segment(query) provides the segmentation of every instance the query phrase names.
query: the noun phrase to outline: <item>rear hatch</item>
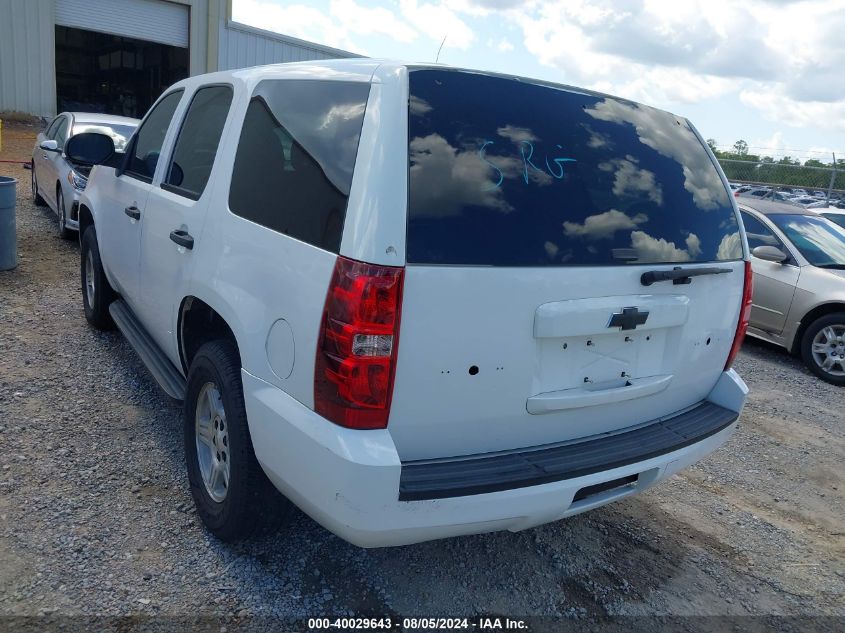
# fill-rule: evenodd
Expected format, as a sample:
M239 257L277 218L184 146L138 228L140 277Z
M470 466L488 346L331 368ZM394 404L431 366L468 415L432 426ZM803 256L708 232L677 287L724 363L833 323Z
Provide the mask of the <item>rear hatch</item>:
M397 364L389 427L402 460L458 456L549 444L620 430L684 410L705 398L723 370L735 335L743 289L742 243L732 199L713 160L689 122L668 113L626 101L507 78L457 71L420 69L409 72L409 200L404 290ZM712 274L645 284L644 274L678 269Z

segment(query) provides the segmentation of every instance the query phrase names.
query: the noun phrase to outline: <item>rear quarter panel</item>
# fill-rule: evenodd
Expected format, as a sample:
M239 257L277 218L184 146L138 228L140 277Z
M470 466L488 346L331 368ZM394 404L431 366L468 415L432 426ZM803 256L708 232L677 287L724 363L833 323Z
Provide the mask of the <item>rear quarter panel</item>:
M314 372L315 357L326 294L337 255L276 232L233 214L228 205L231 177L242 126L251 94L258 83L265 79L281 79L270 68L234 76L236 91L232 106L235 110L230 126L224 133L216 162L212 196L197 258L189 293L207 303L225 319L235 334L239 347L243 369L253 375L282 389L304 405L313 408ZM291 331L289 344L280 346L289 357L279 358L271 365L267 347L275 347L267 338L274 324L286 321L280 332ZM361 76L350 76L338 73L320 79L361 80ZM279 366L292 366L289 372L279 370ZM283 204L284 194L279 191L279 202ZM353 183L353 190L361 185Z

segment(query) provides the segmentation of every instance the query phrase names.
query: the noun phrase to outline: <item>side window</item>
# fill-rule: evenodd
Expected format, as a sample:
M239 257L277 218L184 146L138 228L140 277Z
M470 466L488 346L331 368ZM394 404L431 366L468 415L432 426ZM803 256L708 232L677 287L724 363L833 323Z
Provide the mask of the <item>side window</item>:
M369 89L368 83L315 80L265 80L258 85L248 106L236 153L229 196L229 207L233 213L270 229L332 252L338 252Z
M767 227L758 219L743 211L741 214L750 250L756 247L765 245L774 246L783 250L788 253L780 239Z
M162 188L195 200L201 196L208 181L215 159L223 129L233 97L233 92L231 86L213 86L199 89L193 97L180 130L166 178L162 184Z
M183 94L182 89L169 94L160 101L154 107L135 135L127 160L125 172L129 175L148 182L152 180L166 134L174 113Z
M69 121L67 117L63 117L59 124L54 137L57 142L58 149L63 149L65 143L67 139L68 130L69 126Z

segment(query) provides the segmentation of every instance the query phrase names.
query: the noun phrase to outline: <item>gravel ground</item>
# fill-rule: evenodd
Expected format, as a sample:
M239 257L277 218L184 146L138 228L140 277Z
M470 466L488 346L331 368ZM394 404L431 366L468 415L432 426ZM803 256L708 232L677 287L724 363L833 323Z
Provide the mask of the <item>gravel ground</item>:
M608 615L836 616L837 625L845 624L844 391L815 379L798 361L775 348L749 340L735 366L753 389L738 432L726 446L704 461L639 496L560 522L524 532L472 536L393 549L363 550L341 541L300 513L280 533L236 545L219 544L203 530L193 510L184 469L179 408L162 393L118 333L99 333L88 327L82 315L77 244L59 239L53 212L30 203L28 170L0 163L0 174L20 177L18 217L19 267L0 274L0 612L0 629L13 615L210 616L241 622L256 614L295 617L353 614L426 616L487 614L548 615L589 623ZM694 619L684 620L676 628L695 628Z

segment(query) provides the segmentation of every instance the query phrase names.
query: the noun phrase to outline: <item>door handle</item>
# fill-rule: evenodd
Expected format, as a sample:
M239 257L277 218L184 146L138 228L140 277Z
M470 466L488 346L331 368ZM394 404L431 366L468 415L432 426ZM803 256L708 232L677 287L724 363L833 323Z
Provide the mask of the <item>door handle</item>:
M140 220L140 211L137 207L133 205L134 206L129 206L124 209L125 214L131 218L136 220Z
M183 230L173 230L170 234L170 239L178 245L190 250L193 248L194 240L192 236Z
M47 154L42 154L42 158L44 159L48 159L48 158Z

